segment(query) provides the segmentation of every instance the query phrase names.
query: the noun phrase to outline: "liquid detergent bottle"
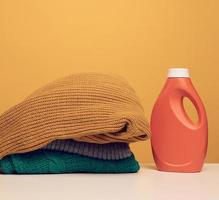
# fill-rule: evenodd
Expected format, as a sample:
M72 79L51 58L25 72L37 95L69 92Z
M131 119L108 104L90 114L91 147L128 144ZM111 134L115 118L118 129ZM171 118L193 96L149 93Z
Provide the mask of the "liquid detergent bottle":
M168 78L163 89L160 94L153 108L151 119L151 130L152 132L151 141L153 156L158 170L172 172L200 172L202 168L207 151L208 135L208 129L206 113L203 104L192 83L190 78L188 69L182 68L173 68L168 70ZM184 97L187 97L193 104L197 110L198 118L198 122L194 123L189 117L186 112L183 103Z

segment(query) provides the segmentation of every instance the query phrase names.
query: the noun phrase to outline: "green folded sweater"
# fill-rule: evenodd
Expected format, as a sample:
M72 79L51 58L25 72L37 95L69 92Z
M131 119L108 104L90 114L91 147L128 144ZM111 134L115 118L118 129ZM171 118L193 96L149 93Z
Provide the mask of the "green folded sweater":
M0 172L7 174L49 174L72 173L129 173L133 173L139 171L139 164L135 159L134 155L124 159L118 160L104 160L93 158L88 157L75 154L58 151L46 150L39 150L35 151L21 154L15 154L4 157L0 162Z

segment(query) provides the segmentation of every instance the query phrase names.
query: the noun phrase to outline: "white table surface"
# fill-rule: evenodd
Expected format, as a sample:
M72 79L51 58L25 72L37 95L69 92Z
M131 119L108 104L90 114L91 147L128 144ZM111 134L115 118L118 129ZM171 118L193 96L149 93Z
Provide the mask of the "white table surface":
M0 175L0 200L63 200L71 199L74 200L120 200L124 199L127 200L201 200L219 200L219 164L205 164L203 171L200 173L184 174L186 173L174 173L160 172L155 169L154 165L143 165L139 173L133 174L76 174L54 175Z

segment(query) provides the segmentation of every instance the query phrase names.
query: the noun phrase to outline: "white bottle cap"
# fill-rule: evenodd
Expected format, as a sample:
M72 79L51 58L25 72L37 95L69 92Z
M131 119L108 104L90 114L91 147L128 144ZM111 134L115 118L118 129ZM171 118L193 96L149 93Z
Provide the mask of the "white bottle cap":
M171 68L169 69L168 70L168 77L190 77L189 73L189 69L185 68Z

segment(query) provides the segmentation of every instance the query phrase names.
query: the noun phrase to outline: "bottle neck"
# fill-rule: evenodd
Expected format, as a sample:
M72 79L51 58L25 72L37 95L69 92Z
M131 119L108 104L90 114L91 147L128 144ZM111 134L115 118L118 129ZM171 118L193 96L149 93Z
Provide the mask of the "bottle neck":
M189 77L168 77L166 80L165 87L167 88L171 87L169 88L187 88L189 84L190 86L192 83L191 78Z

